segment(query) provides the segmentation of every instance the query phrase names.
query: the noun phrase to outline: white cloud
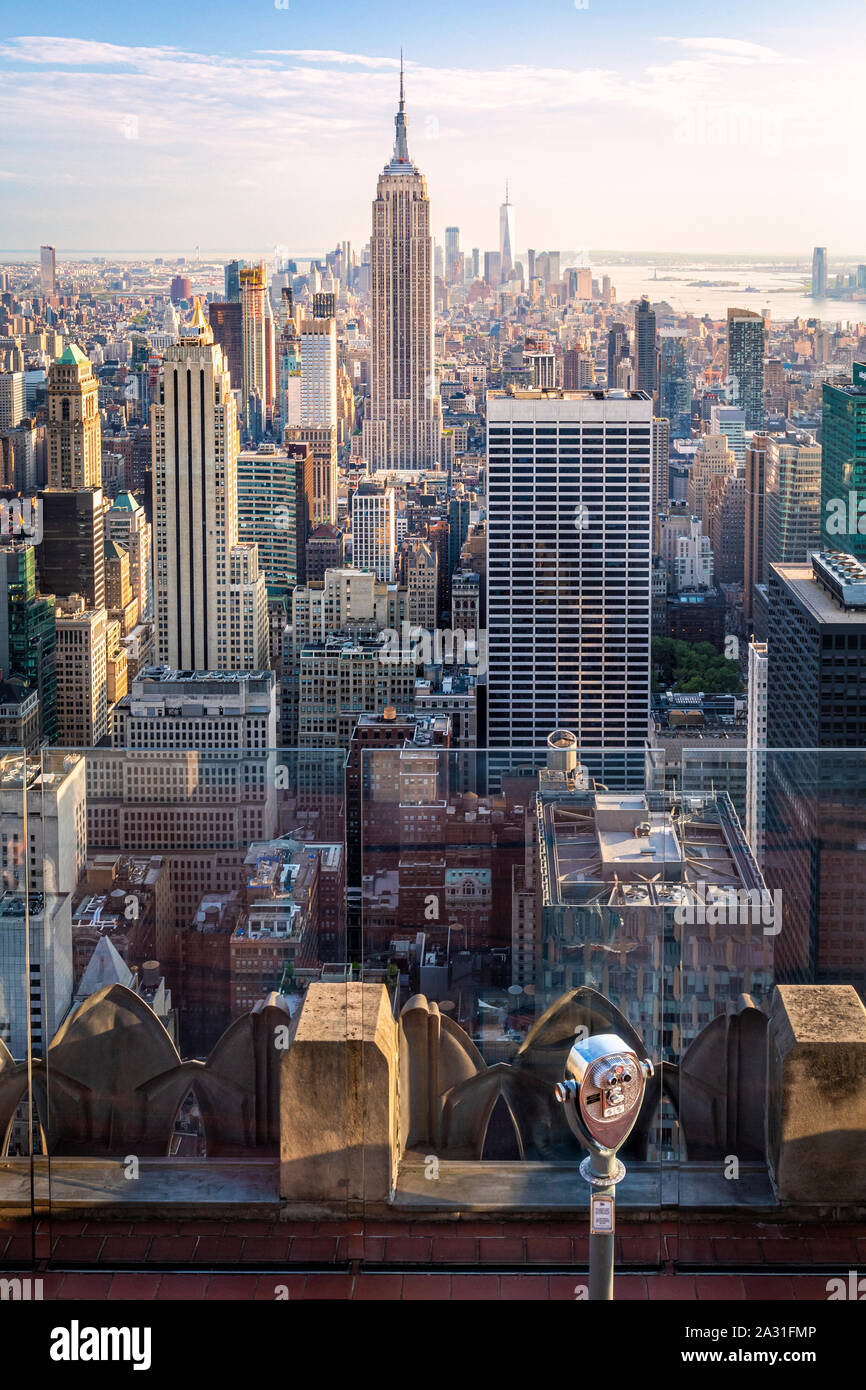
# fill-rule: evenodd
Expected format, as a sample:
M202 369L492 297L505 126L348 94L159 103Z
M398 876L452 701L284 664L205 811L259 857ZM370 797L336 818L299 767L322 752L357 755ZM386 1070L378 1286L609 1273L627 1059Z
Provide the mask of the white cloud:
M495 244L495 230L485 231L507 173L522 191L522 236L544 243L647 244L646 229L635 224L635 208L642 206L658 243L678 244L685 217L708 229L703 245L721 247L765 224L769 246L776 215L768 188L795 189L806 173L809 192L804 198L805 243L833 239L811 225L817 216L863 220L863 195L845 172L844 144L837 136L860 116L856 57L835 53L832 68L813 58L805 91L800 56L742 40L716 37L662 38L641 67L515 63L499 68L406 66L411 150L429 180L436 226L459 218L469 243ZM259 50L249 56L118 45L82 39L22 36L0 44L0 76L6 96L4 205L16 178L43 190L4 210L5 240L23 242L37 216L72 220L79 245L131 245L130 220L148 244L169 246L185 236L204 245L258 237L309 246L368 234L369 200L392 141L398 58L321 49ZM80 185L50 205L59 161L67 159L70 131L75 139ZM840 190L828 209L816 209L807 170L815 164ZM796 244L789 201L783 235L787 245ZM245 189L261 189L261 198L233 198L241 180ZM748 226L741 201L749 198Z
M386 68L399 71L400 60L393 58L346 53L337 50L295 49L264 49L255 51L264 56L285 56L294 57L302 61L318 63L334 63L346 65L356 65L372 68ZM413 65L406 63L405 67L408 73Z
M60 37L20 36L0 44L0 56L14 60L42 65L76 66L114 64L135 64L144 54L171 53L171 49L145 48L135 48L82 39Z
M758 63L783 64L802 60L792 58L766 46L743 40L717 37L667 37L661 37L660 42L674 44L688 51L731 63Z

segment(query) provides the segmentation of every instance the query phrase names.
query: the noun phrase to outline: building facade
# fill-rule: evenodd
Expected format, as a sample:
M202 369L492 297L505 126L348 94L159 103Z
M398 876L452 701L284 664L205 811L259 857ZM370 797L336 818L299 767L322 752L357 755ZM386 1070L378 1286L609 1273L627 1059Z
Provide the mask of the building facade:
M658 382L658 353L656 337L656 316L648 299L643 298L639 303L635 316L635 349L636 389L651 394L655 392Z
M434 361L433 270L429 203L425 179L409 157L406 121L402 74L394 153L379 178L373 213L371 240L372 379L368 418L364 422L364 456L370 470L419 470L439 467L441 424Z
M237 423L235 403L224 357L198 305L188 333L166 353L158 401L152 412L155 535L154 556L158 660L178 670L230 669L233 649L230 627L231 552L238 543ZM263 600L255 606L264 628L252 640L257 651L268 651L266 583L261 573L257 580Z
M764 390L765 327L762 315L748 310L728 309L728 400L731 405L738 406L745 412L745 430L763 431L765 419Z
M396 500L394 487L380 487L372 483L361 483L352 497L352 551L353 565L356 569L373 571L378 578L390 583L395 576L396 532Z
M824 383L822 395L822 537L825 548L842 550L866 560L866 365L854 362L851 383L837 385Z
M692 390L687 368L686 349L686 333L671 329L662 329L659 336L660 345L659 358L658 414L669 421L671 439L688 439L691 434L691 418Z
M47 466L47 485L56 488L100 487L101 483L101 426L98 402L98 383L89 360L77 346L71 343L50 369L48 387Z
M297 582L297 561L296 470L294 460L286 451L271 443L263 443L255 450L242 450L237 458L238 536L240 541L258 545L258 566L263 571L267 585L289 589Z
M862 845L866 831L863 797L863 750L866 745L866 567L845 552L815 552L809 564L771 564L769 579L765 868L768 884L784 895L783 927L776 944L776 980L789 983L852 983L861 993L866 989L866 967L862 946L862 906L866 889Z
M541 748L552 728L573 728L582 748L641 748L648 732L652 525L650 482L652 402L644 392L621 398L605 394L519 392L488 395L489 514L487 534L488 624L488 740L491 747Z

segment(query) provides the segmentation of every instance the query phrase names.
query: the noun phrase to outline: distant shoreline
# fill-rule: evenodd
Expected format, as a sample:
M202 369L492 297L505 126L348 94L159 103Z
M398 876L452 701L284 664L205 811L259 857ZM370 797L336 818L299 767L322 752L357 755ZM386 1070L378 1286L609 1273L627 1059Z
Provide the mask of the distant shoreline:
M682 268L703 262L708 268L735 264L744 268L789 269L808 274L811 266L811 255L792 251L736 253L717 251L627 251L585 247L561 251L562 263L602 262L625 265L657 265L659 269ZM183 259L187 264L196 262L196 248L66 248L56 247L57 259L133 259L141 261ZM198 261L206 263L236 259L273 259L274 248L208 248L198 249ZM38 263L40 250L31 248L0 248L0 261L14 261L18 263ZM295 250L282 246L278 249L283 257L300 261L323 260L333 247ZM865 252L834 255L833 264L841 269L863 263ZM518 252L517 259L525 260L527 252Z

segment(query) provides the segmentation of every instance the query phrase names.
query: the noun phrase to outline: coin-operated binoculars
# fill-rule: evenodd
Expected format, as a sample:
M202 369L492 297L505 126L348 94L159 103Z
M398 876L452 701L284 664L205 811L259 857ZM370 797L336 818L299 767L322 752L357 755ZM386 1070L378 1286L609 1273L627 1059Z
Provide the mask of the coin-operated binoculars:
M616 1155L635 1124L644 1097L646 1081L655 1074L651 1060L642 1060L617 1034L599 1034L573 1044L565 1065L565 1080L556 1084L555 1099L565 1105L568 1125L590 1152L580 1165L580 1173L592 1187L590 1199L590 1301L612 1300L615 1214L615 1187L625 1175L626 1169Z

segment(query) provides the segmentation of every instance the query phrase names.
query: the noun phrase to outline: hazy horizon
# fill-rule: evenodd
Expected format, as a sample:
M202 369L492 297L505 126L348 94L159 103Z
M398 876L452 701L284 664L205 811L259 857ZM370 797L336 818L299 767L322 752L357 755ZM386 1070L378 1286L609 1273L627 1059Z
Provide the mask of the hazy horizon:
M64 247L50 242L40 243L54 246L58 261L72 256L135 256L139 258L179 256L194 260L198 251L198 259L243 258L247 256L271 257L278 250L281 256L299 260L324 259L343 238L335 238L333 242L322 245L315 249L268 245L200 246L193 244L184 248L174 244L142 248L129 246ZM582 255L592 260L621 257L630 262L653 261L691 261L696 258L720 265L727 261L743 264L790 266L810 271L813 247L806 251L771 252L764 250L729 252L712 249L680 248L658 250L593 247L568 250L556 247L551 243L549 247L535 249L559 250L561 257L578 258ZM0 247L0 257L20 256L22 262L39 262L39 247ZM834 265L850 265L861 263L861 252L828 252L828 261ZM516 251L516 260L525 261L528 249ZM436 245L444 245L444 237L436 236ZM352 243L358 252L365 242ZM463 251L473 249L463 243ZM492 247L479 247L482 253Z

